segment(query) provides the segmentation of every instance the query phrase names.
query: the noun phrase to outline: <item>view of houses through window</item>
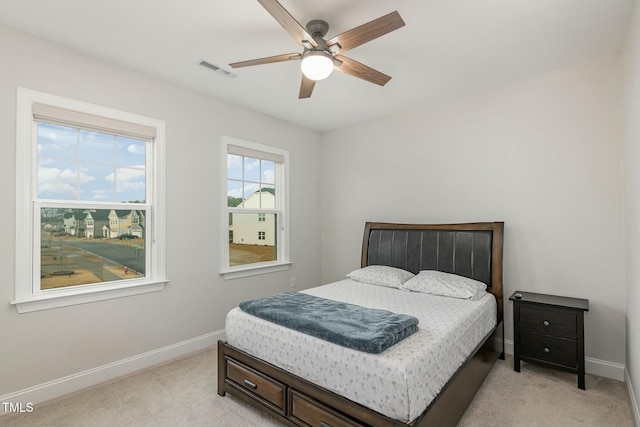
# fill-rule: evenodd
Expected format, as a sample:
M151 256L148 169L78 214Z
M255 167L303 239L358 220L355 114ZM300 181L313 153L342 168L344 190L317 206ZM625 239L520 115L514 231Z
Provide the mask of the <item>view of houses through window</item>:
M227 157L227 192L229 216L229 266L233 266L277 260L277 231L278 213L277 209L276 168L277 162L267 159L242 155L242 151L237 151L241 154L229 153Z
M41 273L40 286L41 290L112 281L145 276L145 222L146 214L145 210L105 209L41 208L41 234L40 267Z
M38 167L36 208L40 214L40 255L39 260L40 290L45 290L114 281L146 276L145 230L148 222L146 199L146 141L125 136L37 120Z

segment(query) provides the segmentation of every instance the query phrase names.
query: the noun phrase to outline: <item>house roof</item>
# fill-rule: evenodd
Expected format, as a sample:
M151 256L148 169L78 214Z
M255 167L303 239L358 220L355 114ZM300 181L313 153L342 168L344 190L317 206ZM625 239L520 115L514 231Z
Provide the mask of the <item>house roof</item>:
M84 220L87 216L87 212L91 212L91 217L95 220L102 220L107 221L112 210L110 209L93 209L89 210L83 209L77 209L65 212L63 216L64 219L68 219L73 217L77 220ZM121 218L125 217L131 214L131 212L135 212L139 217L144 217L144 213L140 210L124 209L118 209L114 211L118 217Z

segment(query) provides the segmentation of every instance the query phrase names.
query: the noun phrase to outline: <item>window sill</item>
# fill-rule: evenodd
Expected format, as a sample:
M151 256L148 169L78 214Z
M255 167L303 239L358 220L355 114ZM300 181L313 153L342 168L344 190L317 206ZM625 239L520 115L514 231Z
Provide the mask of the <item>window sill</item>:
M245 277L253 276L270 273L278 271L283 271L289 269L292 262L287 261L287 262L272 263L238 267L220 270L220 275L223 276L225 280L235 279Z
M82 289L55 291L16 300L11 302L20 314L25 313L93 302L136 295L153 292L162 291L169 280L167 280L121 285L116 287L112 286L105 286L98 288L94 287L90 287Z

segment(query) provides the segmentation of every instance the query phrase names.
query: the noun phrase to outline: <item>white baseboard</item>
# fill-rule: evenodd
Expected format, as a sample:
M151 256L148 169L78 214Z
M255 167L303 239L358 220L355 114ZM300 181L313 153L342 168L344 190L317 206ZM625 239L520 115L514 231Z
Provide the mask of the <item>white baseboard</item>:
M598 359L586 357L585 360L585 369L586 373L592 374L603 377L614 379L620 381L625 381L625 365L621 364Z
M84 388L142 369L197 351L216 345L217 341L225 337L224 329L144 353L105 365L67 376L6 395L0 397L0 402L40 403ZM5 411L0 411L1 416Z
M636 397L630 377L627 369L625 368L624 373L625 371L625 382L627 385L628 395L631 408L634 419L634 426L640 426L640 411L638 405L638 401Z
M598 359L587 357L585 359L585 371L590 374L613 379L620 381L625 381L625 365L621 364ZM514 349L514 345L513 340L509 340L505 339L505 353L513 355Z

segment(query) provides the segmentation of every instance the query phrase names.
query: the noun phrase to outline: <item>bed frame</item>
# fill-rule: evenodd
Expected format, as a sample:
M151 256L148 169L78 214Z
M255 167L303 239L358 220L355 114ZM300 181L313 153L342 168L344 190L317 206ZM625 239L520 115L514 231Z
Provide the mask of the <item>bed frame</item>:
M368 222L365 226L363 241L361 266L386 265L405 269L414 273L428 269L450 272L487 283L487 291L494 295L498 303L497 326L482 341L467 360L450 379L423 414L409 424L394 420L239 350L222 341L218 342L218 394L224 396L226 392L270 414L286 425L293 426L333 427L342 426L388 426L399 427L456 426L497 359L504 358L502 264L504 223L500 222L489 222L458 224L403 224Z

